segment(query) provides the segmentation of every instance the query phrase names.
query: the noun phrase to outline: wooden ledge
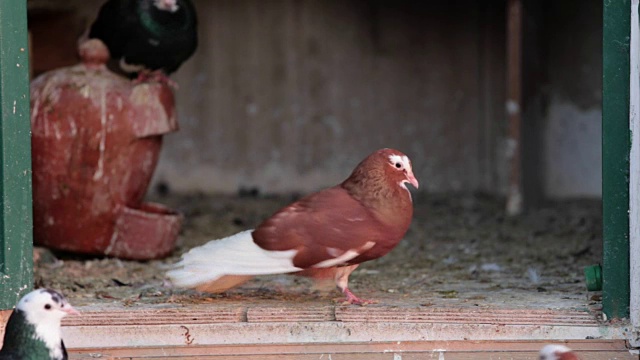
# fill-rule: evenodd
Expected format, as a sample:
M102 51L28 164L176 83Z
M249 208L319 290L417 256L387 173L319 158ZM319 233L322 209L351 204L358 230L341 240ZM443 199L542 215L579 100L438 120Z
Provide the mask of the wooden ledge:
M97 310L79 308L83 315L64 318L63 326L95 326L142 325L239 323L292 322L314 322L337 321L346 323L357 322L428 323L463 324L530 325L551 325L598 326L597 313L589 311L567 310L456 308L425 307L419 306L386 306L382 305L356 306L248 306L244 305L232 306L193 305L186 307L158 308L128 308Z
M459 308L378 305L361 307L294 304L289 306L249 304L199 304L180 307L164 304L158 307L97 309L79 307L84 315L65 318L63 325L64 338L69 348L84 348L153 347L275 344L290 343L308 344L329 343L432 341L497 341L610 339L615 340L625 339L627 328L622 324L606 324L598 321L597 314L591 311L567 310Z
M316 360L320 359L381 360L400 360L437 359L461 360L482 359L537 359L539 349L549 343L544 341L433 341L431 342L397 342L355 343L289 344L278 344L243 346L233 345L165 347L115 348L98 351L94 349L76 349L71 351L71 359L120 358L135 359L174 358L210 358L220 360L226 359L233 360L243 359L254 360ZM629 359L637 359L637 355L631 354L625 347L625 342L620 340L582 340L561 342L575 350L583 360L607 359L612 358L624 360Z
M562 342L578 351L583 360L608 358L637 359L637 355L632 355L625 349L626 324L605 324L598 320L598 313L586 310L501 309L374 305L366 307L295 304L289 306L250 304L203 304L180 306L173 304L146 305L142 307L104 306L79 307L83 315L65 318L63 322L63 337L73 359L118 358L138 359L181 358L210 358L218 360L303 360L331 359L412 360L430 358L461 360L498 358L537 359L537 352L543 344ZM10 312L2 312L5 321Z

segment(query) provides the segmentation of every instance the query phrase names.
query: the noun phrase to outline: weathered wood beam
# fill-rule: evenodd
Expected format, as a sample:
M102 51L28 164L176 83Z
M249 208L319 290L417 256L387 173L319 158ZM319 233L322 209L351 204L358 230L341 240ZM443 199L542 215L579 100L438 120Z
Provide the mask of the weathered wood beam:
M0 0L0 205L0 309L8 309L13 307L22 295L31 289L33 281L31 166L29 82L29 72L26 0Z
M508 175L508 187L506 209L508 215L519 215L523 209L522 179L521 148L522 95L522 14L523 8L521 0L509 0L507 4L507 83L507 92L506 109L508 125L507 143Z

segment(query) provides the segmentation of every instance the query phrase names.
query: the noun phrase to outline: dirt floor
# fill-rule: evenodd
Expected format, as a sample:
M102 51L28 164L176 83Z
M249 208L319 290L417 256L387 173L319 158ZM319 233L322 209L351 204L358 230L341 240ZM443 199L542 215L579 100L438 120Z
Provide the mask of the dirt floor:
M387 256L362 265L351 277L350 286L357 295L387 304L409 303L424 306L443 306L517 308L578 309L598 307L599 296L585 290L583 267L600 262L602 252L601 202L592 200L579 200L548 203L519 217L507 218L503 210L503 199L482 195L435 195L417 194L415 198L415 211L413 223L403 242ZM39 248L35 273L36 285L60 289L76 307L111 304L115 306L178 306L219 302L255 301L304 303L309 302L333 304L342 297L333 289L321 291L314 289L308 279L291 276L262 276L224 294L212 295L171 288L163 278L166 265L176 262L180 254L197 245L253 227L282 206L293 200L295 196L264 196L248 191L239 196L191 194L176 194L154 195L151 200L165 204L184 213L185 221L175 253L167 259L147 262L127 261L109 258L84 258L67 254L53 254Z

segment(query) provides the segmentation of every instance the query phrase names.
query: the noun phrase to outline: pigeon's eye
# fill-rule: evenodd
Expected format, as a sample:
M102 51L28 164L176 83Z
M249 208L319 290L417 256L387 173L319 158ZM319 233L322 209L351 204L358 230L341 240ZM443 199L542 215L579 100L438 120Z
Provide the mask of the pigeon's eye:
M398 169L402 168L402 164L400 162L396 162L395 165L396 168Z
M46 310L49 310L53 307L49 304L45 304L44 307Z

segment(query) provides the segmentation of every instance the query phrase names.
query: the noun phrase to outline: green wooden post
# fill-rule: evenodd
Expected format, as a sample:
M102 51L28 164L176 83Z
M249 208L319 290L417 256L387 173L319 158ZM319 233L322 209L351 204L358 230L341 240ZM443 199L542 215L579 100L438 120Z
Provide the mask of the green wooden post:
M27 19L26 0L0 0L0 205L0 309L10 309L25 292L31 289L33 281L31 169L30 120Z
M629 119L629 83L630 9L631 5L629 0L604 0L603 15L603 114L602 128L603 134L603 172L602 176L603 186L603 239L604 243L603 266L603 310L609 318L629 317L630 283L629 268L629 164L630 142Z

